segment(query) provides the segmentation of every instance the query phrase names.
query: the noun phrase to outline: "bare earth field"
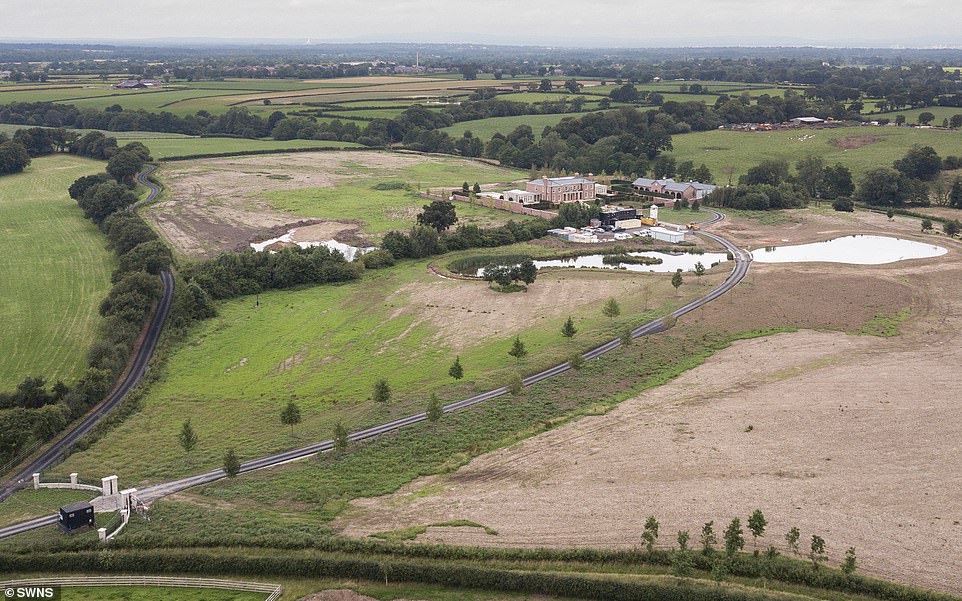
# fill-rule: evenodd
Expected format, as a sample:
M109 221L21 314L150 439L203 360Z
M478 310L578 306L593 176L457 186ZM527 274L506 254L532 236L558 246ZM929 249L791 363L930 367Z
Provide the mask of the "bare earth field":
M588 417L475 460L452 474L422 478L390 496L360 500L335 523L347 535L362 536L408 526L467 519L497 530L497 537L466 528L431 528L418 539L483 545L637 547L646 516L656 515L661 523L662 546L671 546L676 530L690 530L695 538L703 523L713 519L719 533L734 515L745 520L751 511L761 507L769 521L768 534L758 542L786 551L783 534L797 525L805 542L815 533L826 539L831 562L839 562L850 545L856 547L863 571L886 578L955 593L962 591L962 462L958 461L962 427L962 411L955 386L962 349L962 269L958 245L941 239L952 250L943 258L869 267L818 264L753 266L752 275L729 296L681 320L678 329L737 331L777 324L825 328L739 342L671 382L624 402L604 416ZM768 234L798 241L826 238L825 233L854 231L900 234L915 230L918 222L888 223L884 216L799 215L799 223L772 227ZM891 315L909 305L913 314L894 338L849 335L877 314ZM769 226L737 219L724 226L732 236L752 231L764 236Z
M478 165L470 161L413 154L381 152L349 152L279 154L186 161L165 164L157 173L167 187L162 201L148 207L144 213L179 253L191 257L207 257L246 246L250 242L274 237L297 225L313 224L309 235L320 236L314 239L335 238L344 243L365 244L366 240L359 230L358 220L328 220L306 219L271 207L265 196L270 193L291 190L328 188L356 182L361 179L403 177L402 169L431 163ZM299 230L298 236L308 235L307 231Z

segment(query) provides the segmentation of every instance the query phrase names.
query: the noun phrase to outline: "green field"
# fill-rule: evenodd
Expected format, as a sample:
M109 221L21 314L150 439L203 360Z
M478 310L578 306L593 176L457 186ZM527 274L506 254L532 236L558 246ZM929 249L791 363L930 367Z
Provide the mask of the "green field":
M167 587L63 587L61 599L65 601L225 601L261 601L266 598L267 593L260 593L224 590L218 589L198 589Z
M71 381L85 368L85 355L100 320L97 308L109 289L114 260L96 226L84 219L81 211L67 193L67 188L78 177L102 171L103 163L68 155L57 155L34 160L24 173L0 177L0 270L4 280L0 290L0 348L0 390L10 389L26 376L43 375L51 382L60 379Z
M487 290L485 283L441 279L427 271L427 261L407 262L387 270L365 273L362 280L343 285L261 293L258 307L250 296L222 303L219 316L198 325L187 340L171 355L164 376L151 388L141 410L88 450L72 455L57 471L86 473L117 472L126 484L142 483L219 465L226 446L233 445L242 457L248 458L328 437L339 419L351 428L378 423L422 409L431 390L451 400L504 383L517 370L528 372L562 361L575 347L583 350L619 333L624 325L642 323L643 303L651 301L649 316L703 292L715 275L685 287L676 299L666 277L612 272L574 272L561 276L574 285L591 286L584 278L618 288L625 317L611 321L602 316L597 302L572 304L562 316L557 306L540 310L538 318L499 326L499 332L472 336L476 342L464 342L457 313L471 318L470 301L479 296L491 305L474 311L490 311L497 305L522 301ZM176 431L185 418L191 418L202 442L188 465L176 441ZM304 419L293 438L277 417L288 399L300 403ZM380 376L388 378L395 394L389 404L371 402L371 387ZM561 324L569 311L581 328L576 341L559 345ZM522 335L531 356L520 364L507 354L513 334ZM459 354L467 372L464 380L456 383L446 375L454 356ZM519 246L498 249L502 252L545 252L544 248ZM650 300L623 291L648 285Z
M787 131L760 132L716 131L698 132L673 136L673 151L669 154L679 162L691 159L696 165L705 163L714 175L716 183L728 183L724 168L734 168L734 180L764 159L782 159L792 164L805 155L820 155L829 165L839 162L850 168L855 176L873 167L881 165L889 166L914 144L930 145L941 155L962 155L962 133L928 129L856 126L821 130L802 129ZM845 149L832 141L856 138L869 143L858 148ZM799 139L810 135L815 136L809 139Z
M543 129L547 126L555 125L565 118L579 118L582 114L567 114L529 115L502 117L496 117L480 120L461 122L439 130L446 132L453 137L457 138L463 136L464 131L471 131L475 136L485 141L489 140L496 133L508 134L520 125L527 125L531 127L536 139L540 139Z
M917 124L919 115L924 112L929 112L935 115L935 119L930 124L934 126L941 126L944 119L951 119L952 116L962 114L962 107L950 107L937 106L918 109L907 109L867 115L864 117L874 120L887 118L894 122L898 115L904 116L907 124Z
M356 164L347 165L356 177L349 183L323 188L305 188L269 193L264 196L273 208L305 217L361 221L367 233L382 234L393 229L407 230L411 225L414 217L427 200L417 194L419 190L441 187L460 187L465 180L470 183L513 182L522 178L523 174L512 169L496 167L473 161L452 160L423 162L386 172L382 170L374 171ZM465 203L457 203L459 219L482 226L499 225L507 217L517 220L531 219L522 215L515 215ZM374 189L380 184L392 187L404 184L404 189Z

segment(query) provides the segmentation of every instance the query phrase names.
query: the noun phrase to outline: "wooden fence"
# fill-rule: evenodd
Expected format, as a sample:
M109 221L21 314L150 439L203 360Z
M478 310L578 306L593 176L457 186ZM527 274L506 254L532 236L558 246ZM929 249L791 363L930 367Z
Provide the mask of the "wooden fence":
M0 582L0 590L22 587L118 587L122 586L220 589L264 593L268 595L264 601L276 601L284 593L281 585L275 584L214 579L168 577L154 576L132 576L75 576L25 579Z

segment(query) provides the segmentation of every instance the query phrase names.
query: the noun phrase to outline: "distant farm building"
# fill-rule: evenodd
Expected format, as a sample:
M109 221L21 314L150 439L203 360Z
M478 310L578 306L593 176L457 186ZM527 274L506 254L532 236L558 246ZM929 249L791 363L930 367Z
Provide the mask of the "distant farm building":
M664 195L677 200L683 199L688 200L701 199L716 189L715 185L698 182L675 182L672 178L661 179L637 178L632 185L636 191Z
M164 83L159 80L149 79L127 79L113 86L117 89L144 89L149 88L162 87Z
M537 202L548 202L556 205L569 202L592 202L596 197L595 183L591 173L586 177L577 174L573 176L551 178L546 176L529 181L526 186L526 191L534 195Z
M88 502L76 502L64 506L60 508L59 524L65 531L71 531L86 527L91 527L95 524L94 510L92 505Z
M795 125L813 125L820 124L825 122L825 120L815 117L809 116L804 117L797 117L790 120L791 123Z

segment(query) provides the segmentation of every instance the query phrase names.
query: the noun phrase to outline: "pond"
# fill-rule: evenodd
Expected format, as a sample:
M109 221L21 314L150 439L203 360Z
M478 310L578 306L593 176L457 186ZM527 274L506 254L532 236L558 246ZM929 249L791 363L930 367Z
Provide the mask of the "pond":
M635 272L647 272L672 273L679 269L686 271L693 271L696 263L700 262L707 270L716 264L727 261L728 257L726 253L705 253L701 254L687 253L641 252L630 252L625 254L636 257L645 257L661 259L662 263L648 265L632 263L607 264L602 261L606 255L600 254L593 254L561 259L539 260L534 260L535 266L540 269L544 267L585 268L589 267L609 269L617 268ZM475 274L479 277L483 276L484 268L480 268Z
M250 247L257 252L261 252L265 250L271 251L286 246L291 246L296 245L302 248L308 248L324 246L333 251L338 251L344 256L347 261L353 261L359 256L375 249L375 247L357 247L342 243L336 240L316 241L295 241L293 237L297 229L293 229L281 236L260 242L254 243L250 243Z
M761 248L752 252L753 260L762 263L817 262L828 262L867 265L885 264L910 259L927 258L940 256L948 252L945 248L931 244L886 236L868 235L852 235L833 239L828 241L790 246Z

